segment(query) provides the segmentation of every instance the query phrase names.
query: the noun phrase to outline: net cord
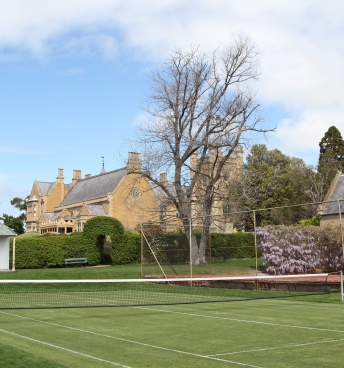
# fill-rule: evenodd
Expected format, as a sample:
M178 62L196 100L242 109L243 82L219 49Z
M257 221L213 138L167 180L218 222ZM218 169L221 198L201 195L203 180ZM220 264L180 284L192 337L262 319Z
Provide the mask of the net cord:
M182 278L168 278L164 279L160 278L142 279L73 279L60 279L54 280L50 279L44 280L31 279L25 280L18 280L14 279L0 280L0 284L13 284L18 283L22 284L29 283L43 283L41 284L58 283L62 284L65 283L131 283L165 283L170 281L173 282L185 282L208 281L225 281L248 280L273 280L296 279L305 279L319 277L327 277L330 275L327 273L320 273L318 274L309 274L287 275L278 275L244 276L222 277L204 277Z

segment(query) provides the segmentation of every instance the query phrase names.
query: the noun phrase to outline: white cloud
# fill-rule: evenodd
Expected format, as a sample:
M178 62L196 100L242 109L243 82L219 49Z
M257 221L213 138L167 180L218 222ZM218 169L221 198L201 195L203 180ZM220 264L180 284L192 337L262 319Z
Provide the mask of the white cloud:
M284 119L281 120L276 131L273 141L274 146L269 148L277 148L286 154L296 157L303 157L308 164L317 165L317 163L319 152L319 143L330 126L334 125L342 132L344 132L343 112L341 108L332 110L317 108L310 110L308 110L292 118Z
M228 45L234 33L244 33L251 37L261 49L260 57L262 73L259 89L259 97L266 106L277 104L283 108L288 119L280 120L275 138L280 149L292 152L313 152L319 141L330 125L335 125L344 133L344 127L340 117L344 115L344 97L342 91L344 80L344 27L344 3L332 0L292 0L286 1L264 0L260 1L252 0L241 1L229 0L163 0L128 1L122 0L84 0L81 7L80 0L47 0L43 1L23 0L0 0L0 61L18 59L22 53L31 57L48 58L55 52L87 56L96 54L106 59L118 57L123 49L139 60L160 61L176 47L186 47L199 44L206 51L212 51L215 47Z

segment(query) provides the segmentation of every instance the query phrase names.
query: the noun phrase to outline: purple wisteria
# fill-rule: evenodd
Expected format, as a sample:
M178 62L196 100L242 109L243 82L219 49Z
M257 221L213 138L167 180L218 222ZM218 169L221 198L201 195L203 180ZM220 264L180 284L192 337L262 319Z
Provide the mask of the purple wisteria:
M340 234L336 229L330 228L323 228L312 226L271 226L257 228L258 248L260 249L267 273L277 275L314 273L316 269L321 269L329 271L337 271L343 269L344 263L342 256L342 248Z

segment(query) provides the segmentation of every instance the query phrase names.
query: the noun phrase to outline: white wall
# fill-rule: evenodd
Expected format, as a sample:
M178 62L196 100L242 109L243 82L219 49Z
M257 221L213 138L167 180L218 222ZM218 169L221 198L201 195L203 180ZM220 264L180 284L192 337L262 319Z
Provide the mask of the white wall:
M9 242L10 238L6 236L7 237L0 236L0 270L9 270Z

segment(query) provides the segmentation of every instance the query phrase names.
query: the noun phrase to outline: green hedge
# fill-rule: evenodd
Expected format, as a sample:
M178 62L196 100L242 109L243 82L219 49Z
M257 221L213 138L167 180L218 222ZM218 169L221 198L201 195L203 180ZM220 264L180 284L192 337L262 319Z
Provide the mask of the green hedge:
M106 236L109 236L113 248L122 242L122 240L124 233L124 228L121 222L115 218L104 216L97 216L86 221L82 234L83 240L87 248L88 260L89 265L96 265L100 263L102 259L103 255L103 248Z
M64 267L64 258L88 258L88 265L96 265L100 263L97 249L93 247L90 248L82 235L69 236L67 235L60 236L40 237L16 239L16 256L15 263L17 269L60 267ZM140 256L140 235L124 235L120 243L113 246L112 255L114 264L123 264L139 262ZM12 262L12 254L9 261Z
M71 237L66 235L60 236L21 238L16 239L16 251L15 260L16 268L43 268L64 266L64 258L87 257L87 251L83 245L82 236L77 236Z
M255 258L254 236L250 233L237 232L232 234L212 233L210 241L211 248L207 245L205 258L215 260ZM180 234L173 233L169 234L160 234L147 236L147 239L152 245L157 247L168 261L172 264L187 263L189 262L190 253L187 239L185 234ZM144 257L146 263L154 262L154 257L151 253L148 246L145 246ZM199 242L201 234L197 233L196 236L197 240Z
M83 233L74 233L73 236L67 235L53 235L44 237L20 238L16 238L16 268L36 268L59 267L64 266L64 258L87 258L89 265L97 265L101 262L103 244L104 238L103 234L109 235L110 229L102 229L100 235L96 236L94 229L88 237ZM254 238L252 234L248 233L222 234L214 232L211 236L211 256L213 260L219 260L233 258L251 258L255 256L254 243ZM112 263L116 265L140 262L141 256L141 236L138 234L123 234L120 224L116 231L112 229L111 240L112 240L111 251ZM163 253L171 264L189 263L189 246L185 234L169 233L171 234L161 234L153 236L149 236L148 240L157 246ZM154 258L146 245L144 254L145 262L153 262ZM209 260L209 246L206 251L207 257ZM111 226L110 222L106 222L106 227ZM197 234L198 241L201 235Z
M253 234L249 233L238 232L238 233L229 234L215 233L211 234L211 250L213 259L234 259L255 258L255 249L254 238Z
M141 248L141 236L138 234L124 234L120 242L112 246L111 257L112 255L112 261L115 265L118 264L129 264L133 263L140 262Z

